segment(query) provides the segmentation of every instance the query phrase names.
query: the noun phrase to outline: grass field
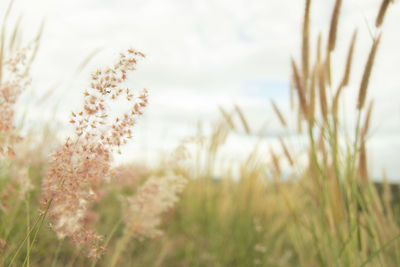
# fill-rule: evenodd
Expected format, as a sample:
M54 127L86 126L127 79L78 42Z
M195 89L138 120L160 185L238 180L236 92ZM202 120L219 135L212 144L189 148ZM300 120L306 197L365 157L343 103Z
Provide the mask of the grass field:
M40 44L41 31L34 40L25 44L19 42L20 28L11 26L4 20L1 35L0 64L0 265L9 266L308 266L400 266L399 192L397 186L388 183L384 174L380 183L371 181L367 152L373 104L369 97L369 80L373 73L375 58L378 53L386 11L394 2L385 0L377 8L375 26L371 30L372 44L364 62L363 77L352 77L353 54L357 51L357 29L346 47L337 47L336 40L342 31L338 28L343 1L336 0L330 21L329 32L321 33L315 41L310 37L310 0L306 0L302 30L301 57L291 60L291 114L284 114L272 99L272 109L283 130L294 127L305 140L305 145L295 151L283 136L276 136L280 149L260 145L264 135L252 131L243 109L235 105L231 109L220 107L219 117L210 122L212 130L208 133L199 132L182 140L181 144L154 167L144 166L134 162L118 166L113 163L113 155L136 134L134 127L147 107L148 90L136 91L123 87L130 74L145 56L137 50L127 49L110 66L93 72L88 90L82 90L83 106L78 110L71 111L70 124L74 130L66 140L58 140L56 131L45 129L40 133L22 133L14 122L14 108L19 96L30 84L30 68ZM247 136L257 137L248 154L235 161L224 161L222 152L231 136L238 132ZM342 90L357 90L358 96L352 112L357 114L355 122L342 121ZM345 65L339 70L332 70L336 50L347 50ZM125 113L115 114L112 109L117 105L126 107ZM361 80L358 88L349 87L350 78ZM298 124L288 126L288 116Z

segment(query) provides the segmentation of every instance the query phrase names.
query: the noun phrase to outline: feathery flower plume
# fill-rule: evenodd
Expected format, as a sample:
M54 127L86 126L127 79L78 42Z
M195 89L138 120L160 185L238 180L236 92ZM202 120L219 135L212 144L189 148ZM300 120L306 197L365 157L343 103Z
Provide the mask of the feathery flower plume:
M118 187L126 187L130 188L134 190L139 186L141 182L146 176L149 172L149 171L146 166L131 164L123 164L125 165L121 165L117 166L111 170L112 176L112 184ZM106 187L109 188L111 187Z
M127 211L124 220L127 226L128 233L138 238L152 238L158 236L163 233L158 228L161 222L161 215L173 206L178 200L178 196L183 190L187 181L184 177L170 173L160 177L150 177L138 190L136 194L127 198Z
M123 83L127 78L127 74L135 69L137 59L144 57L143 53L130 49L125 53L121 53L118 63L112 67L104 70L99 70L92 74L92 81L89 89L84 92L84 103L83 108L80 112L72 113L70 123L75 126L75 134L71 137L67 138L64 144L50 158L50 169L42 184L42 200L44 208L51 201L48 213L52 221L52 228L57 234L59 238L69 237L73 244L89 248L88 254L92 257L97 257L101 237L92 230L87 220L91 206L97 197L97 190L102 183L109 179L113 152L126 142L131 136L133 127L137 118L142 114L147 102L147 90L138 95L134 95L130 88L122 88ZM121 97L126 98L129 106L129 111L120 116L111 119L107 105L114 101L121 102Z
M4 152L8 150L7 154L11 156L14 154L11 145L20 139L14 132L15 128L13 123L14 117L14 106L21 92L30 85L31 79L28 74L30 58L27 56L31 50L29 46L26 48L22 49L6 60L1 63L2 75L3 78L0 82L0 133L3 133L1 139L5 138L4 135L5 132L8 140L0 140L1 148ZM10 146L6 148L2 146L5 145ZM4 77L8 77L5 81Z
M12 206L11 207L10 200L12 199L16 199L18 196L18 192L17 187L18 189L18 184L16 180L14 179L4 187L3 191L1 192L0 199L0 211L4 213L7 213Z
M8 59L0 62L0 118L0 157L8 160L11 164L8 169L9 174L14 180L7 185L5 191L1 192L1 196L8 196L0 200L0 209L6 212L8 208L7 198L17 197L24 200L27 192L31 190L33 186L27 175L27 171L25 162L21 162L20 155L16 155L15 151L15 147L22 139L18 134L14 122L14 108L19 96L31 83L31 78L29 74L30 64L35 55L34 43L31 44L10 54Z

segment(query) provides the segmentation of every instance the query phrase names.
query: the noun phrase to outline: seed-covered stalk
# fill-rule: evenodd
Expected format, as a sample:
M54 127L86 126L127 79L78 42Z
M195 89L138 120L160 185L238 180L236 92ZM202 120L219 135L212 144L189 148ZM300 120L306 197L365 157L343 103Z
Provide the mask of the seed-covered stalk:
M371 74L375 59L377 50L380 42L381 37L381 33L374 41L372 46L370 52L367 62L365 66L363 75L362 80L360 86L358 98L357 109L360 110L364 107L365 102L367 94L367 91Z

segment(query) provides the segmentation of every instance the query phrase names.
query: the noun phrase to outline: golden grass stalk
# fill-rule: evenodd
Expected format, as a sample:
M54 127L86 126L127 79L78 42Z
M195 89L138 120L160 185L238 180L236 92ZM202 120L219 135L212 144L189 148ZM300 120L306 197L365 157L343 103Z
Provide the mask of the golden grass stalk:
M16 23L14 27L14 29L9 41L8 49L11 50L14 48L17 43L16 41L17 41L20 31L20 25L22 20L22 16L19 16Z
M329 52L332 52L335 48L337 36L338 21L339 19L340 10L342 2L342 0L336 0L333 12L331 19L329 34L328 49Z
M237 113L247 134L250 134L251 131L246 119L241 109L238 105L235 104L234 106Z
M332 111L334 118L337 118L338 110L338 106L339 98L343 88L348 85L350 78L351 69L353 56L354 52L355 43L357 35L357 30L354 30L352 38L348 52L346 61L346 65L342 80L335 94L332 105Z
M32 54L28 61L27 66L26 73L28 73L35 59L38 52L40 46L41 38L43 31L45 23L46 22L42 21L41 25L35 37L32 41Z
M317 71L317 66L315 66L313 70L311 78L311 82L309 94L309 111L308 116L309 124L312 126L315 120L315 97L316 89Z
M380 42L381 36L381 34L379 34L378 38L375 39L371 48L369 56L367 62L365 66L363 75L359 91L357 107L360 111L363 107L365 103L367 92L369 81L374 63L375 58L377 49Z
M366 141L362 140L360 148L359 159L359 164L360 180L363 182L368 182L368 174L367 163L367 159L365 146L365 142Z
M302 39L303 37L302 44L302 67L304 81L303 79L304 85L306 88L307 78L309 74L309 38L310 18L310 10L311 0L306 0L306 1L303 26L303 34Z
M321 52L322 40L322 36L321 31L318 35L317 45L317 49L316 53L317 51L316 60L316 67L319 68L321 64Z
M232 130L235 129L235 126L232 119L232 115L228 114L228 112L221 106L218 107L225 120L229 126Z
M270 100L274 111L276 114L279 120L282 125L282 126L287 127L287 123L283 115L278 107L275 102L276 101Z
M81 62L77 68L76 73L78 73L82 71L95 56L100 52L101 52L102 48L96 48Z
M279 135L279 140L283 151L290 165L292 166L294 165L294 161L290 154L288 149L282 137L280 136Z
M327 120L328 111L328 107L326 95L325 78L325 65L322 65L320 69L319 70L318 76L319 86L319 97L320 101L321 113L325 121Z
M318 69L320 68L321 56L321 49L322 37L321 33L319 33L317 43L316 58L316 62L312 72L310 89L309 96L309 110L308 119L311 126L312 126L315 120L315 98Z
M292 111L293 111L295 107L294 100L294 88L293 81L292 79L288 79L290 80L289 86L290 100L290 107Z
M304 113L302 111L301 106L298 106L298 110L297 123L297 129L299 134L301 134L303 130L302 125L302 121L304 118Z
M342 221L343 217L342 200L340 192L340 188L339 182L335 168L333 164L332 164L327 167L327 174L329 181L329 187L328 189L330 193L331 202L330 205L331 205L332 219L335 223Z
M369 130L370 122L371 115L373 107L373 101L371 100L368 106L367 113L364 124L363 125L361 132L361 137L364 139L366 136Z
M270 148L270 153L272 161L273 166L275 171L274 179L278 179L280 176L282 172L281 169L278 157L277 156L273 150L274 149ZM277 183L279 183L279 180L276 180Z
M317 168L317 166L318 162L314 161L313 154L314 152L310 149L308 149L308 167L309 175L313 181L313 187L314 185L317 189L314 191L318 197L316 197L316 200L320 199L320 195L321 193L320 189L322 185L321 186L321 181L319 178L319 174Z
M354 30L352 38L348 52L347 56L346 65L345 71L343 77L341 84L343 87L348 85L349 82L351 69L353 56L354 52L354 48L357 36L357 30L358 29Z
M317 142L317 146L318 150L322 153L321 154L325 165L327 159L328 151L327 147L326 149L324 133L321 131L318 138Z
M391 2L391 0L382 0L382 2L377 16L376 21L375 23L376 27L380 27L382 24L384 20L385 15L389 5Z
M338 116L338 107L340 95L342 91L344 85L340 84L335 94L332 105L332 112L333 116L335 119L336 120Z
M385 209L386 213L387 213L390 220L394 220L394 218L391 205L392 197L392 193L389 182L388 183L387 175L385 171L384 170L382 174L383 180L383 202Z
M301 78L299 74L298 69L294 60L292 58L291 62L293 74L293 79L295 87L297 91L300 104L300 107L303 114L306 115L307 113L307 104L305 94L305 90L302 83Z

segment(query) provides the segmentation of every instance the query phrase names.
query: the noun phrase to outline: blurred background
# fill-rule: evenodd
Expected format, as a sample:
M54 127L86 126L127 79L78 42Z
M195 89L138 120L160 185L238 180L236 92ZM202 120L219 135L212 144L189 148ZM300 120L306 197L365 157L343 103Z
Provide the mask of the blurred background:
M275 142L277 133L284 135L289 145L300 146L302 138L295 128L283 132L270 105L270 99L274 99L289 121L297 119L290 115L289 94L290 57L300 58L301 24L304 8L304 1L288 0L274 1L252 0L167 0L88 0L84 1L16 0L9 20L14 22L19 19L26 38L32 38L44 23L43 33L39 53L32 69L33 85L31 91L25 92L18 105L18 113L28 125L40 127L47 122L56 127L60 137L66 136L72 128L68 125L70 111L80 106L83 91L88 85L91 72L113 61L121 50L132 47L146 54L147 58L139 63L137 71L129 77L129 86L139 89L148 88L150 97L147 110L136 126L133 142L126 146L116 161L130 161L134 159L151 165L162 152L167 152L178 145L181 139L196 132L198 122L204 122L204 132L210 128L209 122L219 114L218 106L230 111L235 103L241 107L247 118L255 140L264 126L262 143L266 147ZM396 34L400 23L400 5L392 5L386 17L381 45L370 82L369 97L375 99L369 151L373 179L380 179L383 167L392 181L400 181L399 155L400 151L400 78L398 66L399 59L400 35ZM333 70L342 73L349 41L354 28L359 28L354 68L349 87L345 89L343 96L345 105L340 114L343 122L354 123L356 98L363 68L372 42L371 31L380 0L347 0L342 10L337 45ZM314 1L311 10L312 30L311 45L314 52L316 37L319 31L327 32L330 14L335 1ZM237 131L228 141L225 152L226 159L241 157L251 149L252 138ZM2 13L9 1L1 1Z

